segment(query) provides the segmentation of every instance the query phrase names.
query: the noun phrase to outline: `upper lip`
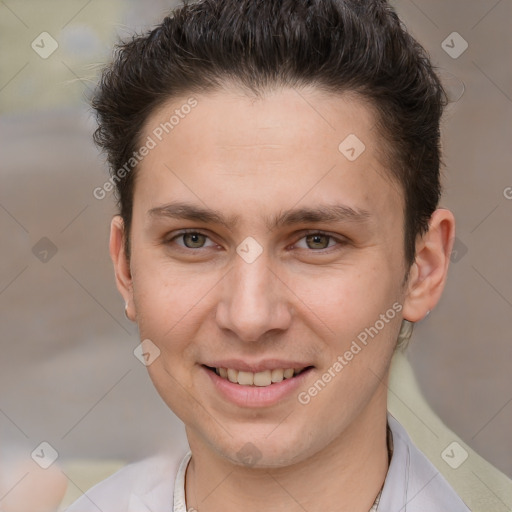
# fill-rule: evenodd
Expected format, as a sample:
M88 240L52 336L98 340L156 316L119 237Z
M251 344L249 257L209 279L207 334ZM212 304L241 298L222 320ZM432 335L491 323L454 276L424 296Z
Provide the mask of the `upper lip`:
M249 362L237 359L226 359L228 360L211 361L203 364L213 368L223 368L256 373L268 370L281 369L298 368L302 369L311 366L310 364L302 362L277 359L268 359L256 362Z

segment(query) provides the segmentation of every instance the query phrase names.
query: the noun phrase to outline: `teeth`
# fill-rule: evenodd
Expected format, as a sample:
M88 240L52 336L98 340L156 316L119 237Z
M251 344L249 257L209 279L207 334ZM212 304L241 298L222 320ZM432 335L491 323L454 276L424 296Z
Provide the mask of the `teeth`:
M255 386L269 386L272 382L271 377L271 373L270 369L265 371L256 373L255 372L253 382Z
M293 377L294 373L294 369L285 369L284 372L284 377L285 379Z
M236 370L231 369L227 369L227 377L229 381L233 383L237 383L238 373L238 371Z
M239 371L237 380L239 385L253 385L254 381L254 373L250 372L243 371Z
M305 368L294 368L267 370L255 373L244 371L240 371L233 369L219 368L215 368L215 372L221 377L239 385L265 387L278 382L291 378L301 372Z
M284 370L282 369L273 369L271 373L271 381L274 383L280 382L283 380L284 376Z

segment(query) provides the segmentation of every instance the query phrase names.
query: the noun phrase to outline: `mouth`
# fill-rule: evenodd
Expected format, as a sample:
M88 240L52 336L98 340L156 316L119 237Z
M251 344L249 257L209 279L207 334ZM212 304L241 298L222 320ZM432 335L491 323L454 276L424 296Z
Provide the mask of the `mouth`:
M233 359L221 361L210 361L206 364L201 364L202 374L208 378L204 382L209 384L209 389L213 390L215 396L227 401L241 409L261 409L277 407L290 401L299 388L304 387L315 367L311 366L305 366L303 362L280 360L268 360L251 363L246 361Z
M230 382L241 386L256 387L268 387L280 383L284 380L292 379L313 368L312 366L301 367L297 368L279 368L269 369L258 372L254 372L222 367L214 367L203 365L204 368L214 373L221 378Z

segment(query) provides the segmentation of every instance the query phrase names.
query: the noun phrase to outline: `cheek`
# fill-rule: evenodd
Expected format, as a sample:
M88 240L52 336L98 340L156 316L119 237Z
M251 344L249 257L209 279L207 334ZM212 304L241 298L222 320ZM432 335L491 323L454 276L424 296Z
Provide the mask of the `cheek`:
M178 273L168 265L157 263L140 255L134 256L132 275L134 287L134 299L137 315L137 323L141 341L148 338L158 347L159 355L146 369L156 389L166 404L181 417L188 411L184 404L190 404L190 388L192 377L192 367L196 357L196 346L190 341L197 337L196 332L201 323L198 317L200 309L197 305L205 291L198 290L199 279L192 276L188 279ZM202 281L205 286L204 276Z
M169 336L174 337L174 331L194 323L193 318L206 303L205 298L217 280L211 273L191 271L187 269L182 269L141 251L140 255L134 255L132 270L135 303L139 328L142 336L145 332L159 338Z
M177 388L188 388L193 380L194 365L198 358L201 338L199 331L206 324L208 315L214 308L213 302L215 285L220 281L216 272L198 272L180 268L160 259L154 255L141 251L133 257L132 272L135 304L138 328L141 340L149 339L160 349L160 357L147 368L154 385L170 407L182 402L175 392ZM173 391L166 388L171 382ZM186 399L186 393L182 399Z
M325 330L332 335L339 335L338 339L345 340L349 337L355 337L364 328L374 324L399 298L398 289L396 285L396 276L382 265L369 264L364 268L355 268L335 270L330 270L311 279L305 277L296 279L296 293L304 302L310 310L309 316L316 317L316 322L321 322L325 324Z

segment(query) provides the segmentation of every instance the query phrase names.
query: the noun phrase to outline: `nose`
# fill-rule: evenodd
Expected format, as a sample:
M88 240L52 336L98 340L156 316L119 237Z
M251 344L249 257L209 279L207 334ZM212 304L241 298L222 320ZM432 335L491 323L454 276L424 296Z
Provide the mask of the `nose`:
M222 329L232 331L240 341L249 342L261 341L264 336L271 331L283 331L289 328L292 319L291 306L289 299L291 293L276 271L270 268L268 259L264 253L255 261L249 264L236 254L232 269L223 280L220 298L216 310L216 319L218 326Z

